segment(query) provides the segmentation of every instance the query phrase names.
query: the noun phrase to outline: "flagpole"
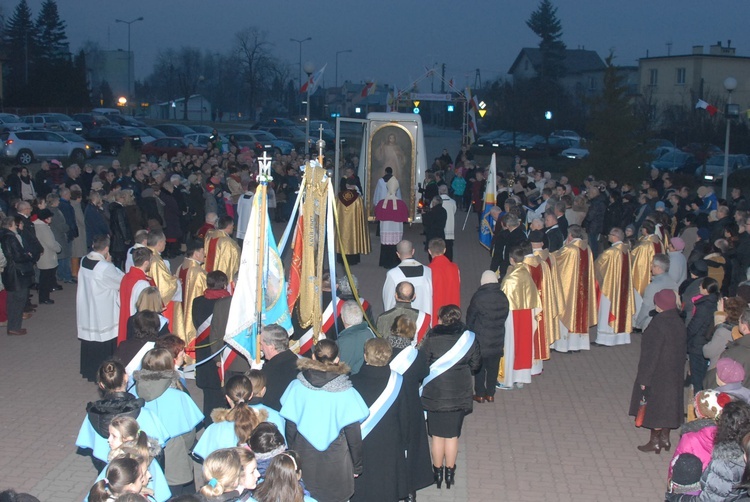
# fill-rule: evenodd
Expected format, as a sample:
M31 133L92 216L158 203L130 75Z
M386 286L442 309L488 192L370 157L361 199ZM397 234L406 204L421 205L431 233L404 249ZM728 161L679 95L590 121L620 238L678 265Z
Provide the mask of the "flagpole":
M271 159L265 150L259 160L258 193L256 193L256 197L260 196L259 234L257 253L258 258L257 262L256 301L256 363L260 363L261 348L260 347L262 322L262 311L265 292L263 290L263 273L265 261L265 254L266 226L268 218L267 213L267 185L270 172Z

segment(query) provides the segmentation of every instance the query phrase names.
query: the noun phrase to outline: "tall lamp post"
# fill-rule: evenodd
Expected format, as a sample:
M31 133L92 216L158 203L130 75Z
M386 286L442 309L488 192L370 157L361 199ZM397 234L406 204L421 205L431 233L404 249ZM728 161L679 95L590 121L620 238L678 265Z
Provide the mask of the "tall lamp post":
M738 115L738 107L733 107L731 103L732 93L737 88L737 80L732 77L728 77L724 80L723 84L728 93L727 105L725 110L726 128L724 155L724 173L722 183L722 196L725 200L727 198L729 167L729 155L730 137L731 119Z
M354 52L350 49L346 50L338 51L336 52L335 65L335 86L337 89L338 85L338 58L339 54L346 53L350 53Z
M290 38L290 41L295 42L299 44L299 65L298 63L299 71L299 86L301 89L302 83L301 84L302 66L302 43L313 40L311 37L308 37L304 39L298 39ZM301 104L300 106L300 114L301 112Z
M132 80L132 63L131 40L131 25L136 22L145 20L143 17L139 17L130 21L126 21L118 19L116 19L116 23L120 23L127 24L128 28L128 86L127 95L128 99L132 98L131 92Z
M310 90L311 86L309 84L307 87L306 114L306 128L305 151L305 155L309 154L310 148L309 140L310 128L310 98L311 100ZM304 66L304 70L307 75L309 80L312 74L315 70L315 66L314 63L307 61Z

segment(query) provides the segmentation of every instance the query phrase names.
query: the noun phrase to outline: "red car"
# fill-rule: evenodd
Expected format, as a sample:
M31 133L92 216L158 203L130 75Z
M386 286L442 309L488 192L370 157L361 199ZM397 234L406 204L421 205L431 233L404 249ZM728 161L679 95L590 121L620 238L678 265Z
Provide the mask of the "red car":
M141 153L147 155L148 158L158 158L166 153L169 159L176 156L178 152L188 155L201 155L204 151L202 147L191 144L183 138L177 137L164 137L144 144L141 149Z

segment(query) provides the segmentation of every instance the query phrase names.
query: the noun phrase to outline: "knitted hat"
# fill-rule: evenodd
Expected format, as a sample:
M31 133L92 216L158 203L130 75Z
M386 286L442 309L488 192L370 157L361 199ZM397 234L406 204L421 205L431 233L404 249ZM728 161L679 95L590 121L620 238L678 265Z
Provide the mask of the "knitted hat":
M672 477L673 489L673 493L683 493L700 490L700 480L703 468L701 460L696 455L689 453L682 453L673 460Z
M543 231L539 230L534 230L529 233L529 242L534 243L540 243L544 242L544 235Z
M690 273L698 277L705 277L708 273L708 266L704 260L697 260L690 265L689 270L690 268Z
M685 247L685 243L683 239L679 237L674 237L670 241L676 252L677 251L683 251Z
M665 203L662 201L658 201L655 206L655 207L657 210L661 209L665 209Z
M658 307L663 311L674 309L677 307L676 302L676 296L674 291L670 289L665 289L656 293L654 297L654 304Z
M488 270L487 270L483 272L481 276L480 283L482 285L493 283L498 283L498 279L496 273L492 271Z
M697 234L700 239L705 241L710 239L710 231L706 228L702 228L698 229Z
M728 394L711 390L704 390L697 393L695 397L695 411L697 417L706 419L717 420L723 409L726 404L732 401L732 397Z
M718 360L716 368L717 370L717 377L723 381L726 384L743 382L745 375L745 371L742 365L736 361L728 357L725 357Z

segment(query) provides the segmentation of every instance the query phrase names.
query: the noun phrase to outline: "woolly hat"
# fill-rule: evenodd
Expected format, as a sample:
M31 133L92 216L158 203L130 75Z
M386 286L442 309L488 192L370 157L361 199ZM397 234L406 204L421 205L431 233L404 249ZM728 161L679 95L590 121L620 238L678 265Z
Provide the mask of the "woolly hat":
M710 239L710 231L706 228L699 228L697 232L698 237L702 240L705 241Z
M674 237L670 241L676 252L677 251L683 251L685 247L685 243L683 239L679 237Z
M719 359L716 366L717 372L717 377L723 381L726 384L743 382L745 375L745 371L742 365L736 361L728 357L724 357Z
M654 304L658 307L663 311L671 310L677 307L676 303L676 299L675 292L670 289L665 289L656 293L654 297Z
M718 392L714 390L704 390L697 393L695 397L695 411L697 417L706 419L717 420L723 409L726 404L732 401L731 395L722 392Z
M483 285L493 283L498 283L498 279L496 273L492 271L488 270L487 270L482 273L480 281L480 285Z
M703 277L707 276L708 272L708 266L704 260L697 260L690 265L689 269L690 273L698 277Z
M671 480L673 484L678 486L673 486L673 493L685 493L700 490L700 480L703 468L701 460L696 455L689 453L682 453L673 460L672 476Z
M655 206L655 209L659 210L660 209L665 209L665 203L662 201L658 201Z
M540 243L544 242L544 235L543 231L539 230L534 230L529 233L529 242L534 243Z

